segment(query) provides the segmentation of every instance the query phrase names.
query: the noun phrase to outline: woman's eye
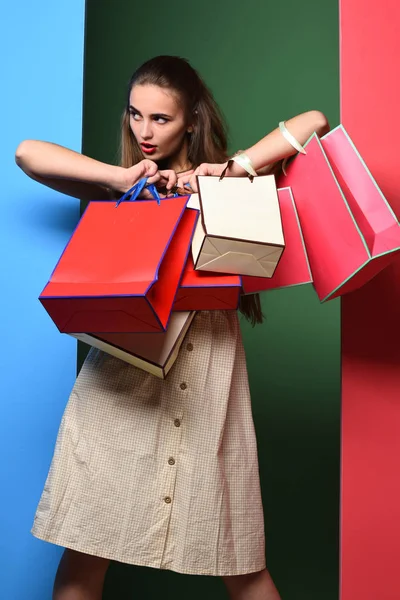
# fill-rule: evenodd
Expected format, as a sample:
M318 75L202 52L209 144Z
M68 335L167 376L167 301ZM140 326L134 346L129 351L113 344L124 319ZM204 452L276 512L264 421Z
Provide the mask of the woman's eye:
M160 124L164 124L168 122L168 120L162 117L155 117L155 121Z
M133 119L137 121L140 120L140 115L137 113L131 111L130 114L130 115Z

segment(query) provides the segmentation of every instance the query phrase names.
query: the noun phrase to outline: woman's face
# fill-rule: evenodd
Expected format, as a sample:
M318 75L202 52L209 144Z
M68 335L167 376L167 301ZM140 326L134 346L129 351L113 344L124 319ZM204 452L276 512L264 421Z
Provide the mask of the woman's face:
M142 151L144 157L156 161L166 159L178 154L182 148L186 133L190 129L185 120L184 111L178 103L174 94L157 86L156 85L136 85L131 89L129 106L130 118L130 127Z

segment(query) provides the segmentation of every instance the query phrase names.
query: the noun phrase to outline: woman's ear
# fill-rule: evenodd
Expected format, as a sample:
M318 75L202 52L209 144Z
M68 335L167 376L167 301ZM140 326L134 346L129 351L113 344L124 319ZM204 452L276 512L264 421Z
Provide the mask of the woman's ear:
M196 108L193 112L192 119L190 120L194 121L187 127L187 133L191 134L194 130L194 123L197 121L198 111Z

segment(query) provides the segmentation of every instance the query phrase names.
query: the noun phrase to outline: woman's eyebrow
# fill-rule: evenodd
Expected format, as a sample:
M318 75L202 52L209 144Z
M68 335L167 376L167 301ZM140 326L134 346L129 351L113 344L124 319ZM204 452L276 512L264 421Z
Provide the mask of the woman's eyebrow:
M169 115L162 113L154 113L150 116L155 117L159 117L171 119L172 117ZM129 110L130 110L142 116L142 113L137 109L131 105L129 106Z

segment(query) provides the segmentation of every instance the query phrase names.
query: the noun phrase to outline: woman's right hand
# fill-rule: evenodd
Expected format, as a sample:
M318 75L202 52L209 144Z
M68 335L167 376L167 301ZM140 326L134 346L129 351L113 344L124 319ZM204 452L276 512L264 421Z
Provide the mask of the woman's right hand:
M148 177L148 184L156 184L156 187L165 188L168 192L177 184L177 174L172 170L158 170L158 166L155 162L148 159L145 159L134 165L128 168L118 167L117 181L113 184L113 188L124 193L127 191L141 179L144 177ZM143 190L141 197L151 197L150 193L146 190Z

